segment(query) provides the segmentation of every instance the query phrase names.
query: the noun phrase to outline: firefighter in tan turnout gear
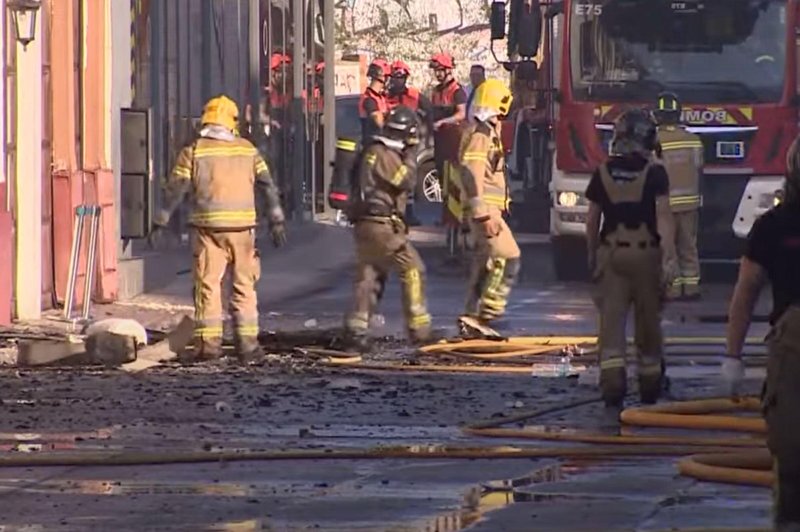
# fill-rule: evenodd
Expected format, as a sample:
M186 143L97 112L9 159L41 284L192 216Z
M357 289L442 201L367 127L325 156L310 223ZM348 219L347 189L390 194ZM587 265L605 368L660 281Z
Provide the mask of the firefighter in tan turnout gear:
M259 351L257 336L259 331L256 284L260 276L260 263L255 236L257 222L255 193L257 186L263 194L273 242L277 247L285 243L284 216L276 189L267 166L255 147L237 134L239 113L235 102L224 95L210 100L205 106L199 138L181 151L171 175L165 186L163 207L154 219L154 235L159 235L187 193L191 193L192 211L188 220L193 229L193 261L195 320L195 360L213 360L222 356L223 324L224 311L221 284L227 267L231 265L233 288L230 304L235 323L236 353L242 363L248 363Z
M511 231L503 217L508 208L508 194L504 171L504 154L501 139L501 120L509 111L512 100L511 92L504 83L496 79L488 79L476 89L472 105L474 120L465 134L459 155L463 188L462 199L476 243L470 275L465 313L457 320L461 333L464 337L481 336L500 336L488 324L504 314L507 301L520 269L520 250Z
M407 107L401 105L389 112L380 133L373 136L361 154L354 178L353 204L348 215L353 222L357 256L356 277L354 287L354 307L345 324L349 343L360 350L368 350L367 334L371 314L379 302L388 273L393 270L398 272L402 288L403 308L410 339L418 343L429 341L431 331L431 319L426 306L424 281L425 267L418 253L407 238L408 227L402 217L405 210L408 192L415 189L417 168L416 163L418 139L417 132L418 127L416 113Z
M667 171L670 184L670 205L674 220L675 238L674 254L664 254L664 266L666 270L676 272L675 280L667 289L667 299L693 299L699 297L700 269L697 246L697 238L699 211L701 204L700 185L703 163L703 144L698 136L686 130L680 123L682 109L678 99L673 93L662 93L658 98L657 107L654 114L658 123L658 135L659 155Z
M656 126L649 113L638 108L625 112L616 122L612 144L612 157L595 171L585 194L590 203L587 224L589 267L596 285L599 326L600 386L606 405L616 410L621 409L626 392L626 320L629 309L633 306L638 364L640 397L644 403L654 403L662 391L664 375L661 315L663 283L672 282L669 278L662 278L662 256L660 242L668 249L671 245L672 220L668 201L669 183L664 167L653 158L656 139Z

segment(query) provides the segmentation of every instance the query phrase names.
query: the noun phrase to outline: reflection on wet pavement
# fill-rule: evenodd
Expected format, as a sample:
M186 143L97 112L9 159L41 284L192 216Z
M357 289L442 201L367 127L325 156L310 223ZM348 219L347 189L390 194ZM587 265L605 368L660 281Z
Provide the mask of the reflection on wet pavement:
M677 476L672 460L626 459L610 460L570 460L562 462L558 479L553 482L518 487L513 490L514 505L489 515L484 521L469 530L474 532L538 530L580 531L597 530L612 531L635 530L640 532L663 530L693 529L710 531L733 527L749 527L753 530L765 530L769 522L770 494L766 489L708 484Z

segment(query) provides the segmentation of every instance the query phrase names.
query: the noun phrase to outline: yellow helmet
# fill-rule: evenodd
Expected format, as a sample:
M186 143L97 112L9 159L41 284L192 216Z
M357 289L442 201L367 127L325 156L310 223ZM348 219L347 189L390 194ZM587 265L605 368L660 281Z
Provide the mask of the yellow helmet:
M211 99L205 105L201 121L203 125L210 124L214 124L222 126L232 131L238 130L238 122L239 112L237 104L231 99L224 95L219 96Z
M498 79L486 79L475 91L473 102L473 114L478 120L485 121L496 116L503 116L507 115L510 109L513 98L511 91L505 83Z

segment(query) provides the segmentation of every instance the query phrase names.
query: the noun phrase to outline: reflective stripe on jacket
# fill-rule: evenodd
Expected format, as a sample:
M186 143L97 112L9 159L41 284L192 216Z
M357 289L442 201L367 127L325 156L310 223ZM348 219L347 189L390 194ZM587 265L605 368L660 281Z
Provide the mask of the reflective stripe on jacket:
M682 212L696 209L700 207L702 200L700 193L700 180L703 163L703 146L700 137L678 126L660 126L658 132L658 140L661 147L661 158L669 176L670 188L670 204L673 212Z
M231 142L207 138L199 138L193 146L186 147L181 151L173 171L173 176L179 179L190 180L192 184L192 211L189 217L189 224L199 227L222 229L240 229L253 227L257 224L254 188L258 177L271 181L267 165L253 145L245 139L237 138Z
M507 210L510 204L505 177L505 162L503 148L500 136L494 128L487 124L478 123L469 129L464 137L459 154L459 159L463 170L462 175L462 184L470 212L473 218L479 218L488 214L488 209L492 207L503 211Z

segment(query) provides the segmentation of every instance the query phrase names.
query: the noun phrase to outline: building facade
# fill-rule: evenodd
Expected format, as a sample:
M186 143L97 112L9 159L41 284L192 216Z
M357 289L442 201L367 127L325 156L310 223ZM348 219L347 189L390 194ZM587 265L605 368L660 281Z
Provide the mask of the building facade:
M14 16L16 1L3 0L0 19L4 82L0 96L3 106L3 164L0 179L0 254L13 260L0 260L0 321L36 319L46 310L65 303L76 208L83 204L102 206L96 259L97 267L92 290L95 301L112 301L118 296L119 215L119 110L130 105L130 7L124 2L108 0L41 0L32 40L25 45L17 39L17 25L30 19ZM76 294L82 294L86 277L87 237L77 267ZM119 65L124 57L126 82L121 83ZM122 38L114 31L124 27Z
M102 209L92 293L95 302L106 302L135 295L173 278L179 268L161 267L165 253L151 253L142 239L149 229L150 211L158 203L161 179L167 174L178 149L192 137L205 99L223 92L237 100L242 108L269 85L269 55L293 46L292 29L295 24L289 2L258 0L0 0L0 44L5 82L0 87L1 154L0 183L0 256L11 260L0 260L0 321L39 319L43 311L64 305L67 293L77 208L81 205L99 205ZM37 6L35 31L26 44L18 41L14 14L20 6ZM283 170L299 213L310 202L306 176ZM79 302L86 282L88 231L84 231L83 245L78 256L75 294ZM319 45L312 36L306 47L320 53L301 54L300 65L317 64L322 59ZM319 17L319 2L309 3L307 24ZM283 159L286 168L293 168L305 150ZM273 142L272 150L283 155L288 148ZM298 138L306 143L314 136L303 132ZM183 254L180 269L186 269L185 249ZM166 276L153 284L149 277ZM303 67L293 75L304 77ZM299 145L284 138L286 146Z

